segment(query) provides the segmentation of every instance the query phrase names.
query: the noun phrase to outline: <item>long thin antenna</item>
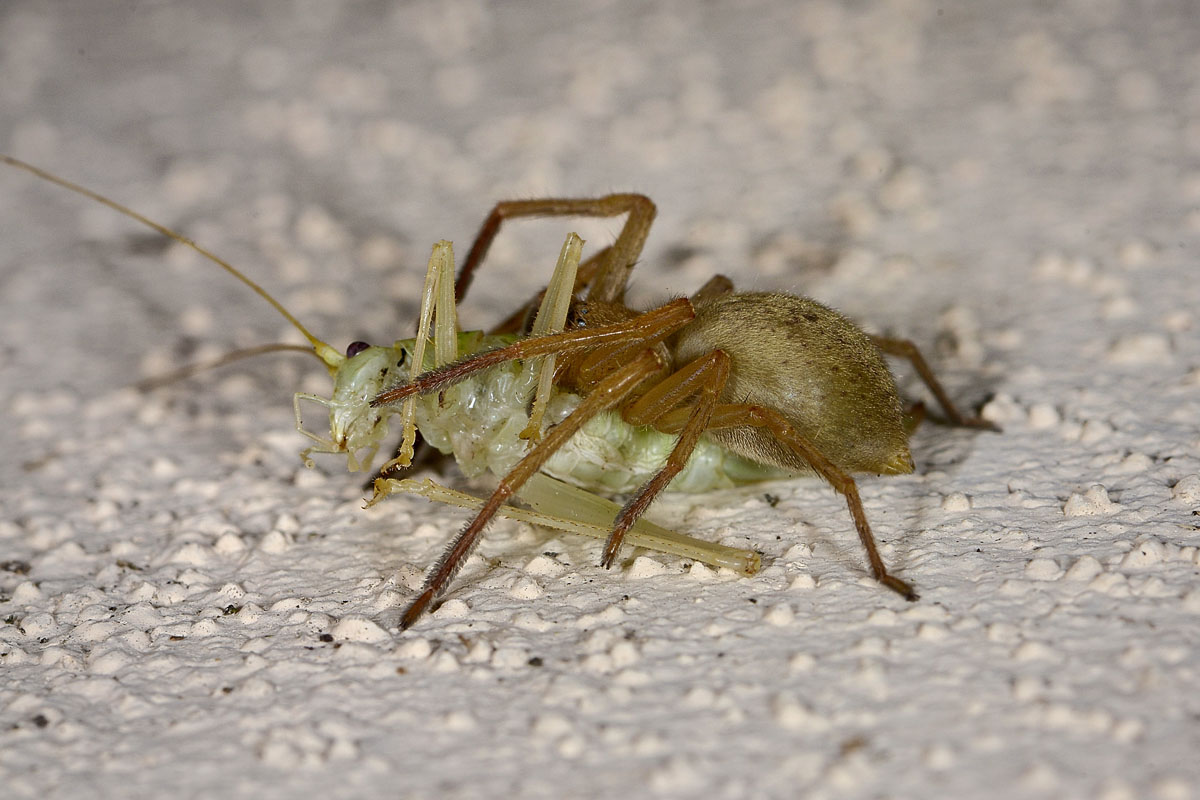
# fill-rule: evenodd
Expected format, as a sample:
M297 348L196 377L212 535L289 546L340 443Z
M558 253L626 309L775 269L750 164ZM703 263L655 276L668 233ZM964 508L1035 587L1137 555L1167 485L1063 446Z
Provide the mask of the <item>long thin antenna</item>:
M0 160L12 166L30 173L40 178L98 202L124 215L193 250L222 268L251 289L270 304L310 342L316 354L333 373L346 357L331 346L316 337L274 298L255 282L224 260L187 237L150 219L119 203L93 191L13 157L0 154Z
M209 361L188 365L168 373L138 381L134 386L140 391L150 391L191 377L200 373L221 367L234 362L269 353L282 352L299 352L309 356L314 355L312 348L296 344L276 343L255 346L230 352Z

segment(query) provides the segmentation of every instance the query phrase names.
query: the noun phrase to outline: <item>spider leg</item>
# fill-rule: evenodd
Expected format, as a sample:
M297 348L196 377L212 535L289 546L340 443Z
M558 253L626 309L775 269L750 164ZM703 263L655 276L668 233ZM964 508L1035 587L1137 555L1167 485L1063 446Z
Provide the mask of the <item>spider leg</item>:
M990 421L974 415L968 416L961 413L947 394L918 348L911 340L871 335L871 339L877 348L883 353L908 360L936 399L952 425L998 431L999 427Z
M904 408L903 423L904 429L907 436L911 436L920 425L925 418L926 414L926 407L924 401L915 401Z
M508 346L475 354L452 364L426 372L405 384L382 393L370 402L373 407L394 403L415 395L432 392L460 381L472 374L509 361L551 354L563 355L581 353L610 346L623 347L636 343L653 346L695 318L695 312L687 298L679 298L624 322L590 328L570 330L545 336L522 339Z
M529 330L533 316L545 296L546 289L543 289L489 332L494 333L521 333ZM576 295L592 283L600 268L608 259L613 246L608 246L589 257L580 264L571 294ZM733 282L724 275L718 274L711 278L689 298L694 305L700 305L718 296L732 292L734 288Z
M622 410L622 418L632 425L651 425L692 397L699 396L695 405L680 411L687 413L687 419L671 452L663 465L635 494L625 505L615 519L600 562L606 568L611 567L626 534L657 496L684 467L709 423L729 374L730 358L722 351L716 350L691 362L656 384Z
M504 220L529 217L578 216L603 218L627 214L627 219L590 289L589 299L616 303L622 300L629 275L641 252L657 210L650 199L641 194L614 194L596 198L550 198L501 202L496 204L481 227L459 273L456 285L456 296L461 302Z
M746 426L767 428L777 440L787 446L808 464L838 492L844 497L860 539L866 551L872 573L876 580L911 601L919 598L909 584L889 573L880 555L859 496L855 479L832 462L792 426L779 410L764 406L745 404L720 404L714 410L707 429ZM679 409L659 419L654 426L666 432L681 430L688 420L687 409Z
M721 274L715 274L705 284L692 295L690 299L694 305L701 305L711 300L734 291L734 285L729 278Z
M544 439L530 450L500 481L499 485L475 516L456 537L430 573L422 590L401 616L400 626L403 630L409 628L445 590L477 543L485 526L511 496L572 436L590 419L601 411L618 404L643 381L661 369L661 359L651 350L643 350L640 356L602 380L563 421L549 431Z

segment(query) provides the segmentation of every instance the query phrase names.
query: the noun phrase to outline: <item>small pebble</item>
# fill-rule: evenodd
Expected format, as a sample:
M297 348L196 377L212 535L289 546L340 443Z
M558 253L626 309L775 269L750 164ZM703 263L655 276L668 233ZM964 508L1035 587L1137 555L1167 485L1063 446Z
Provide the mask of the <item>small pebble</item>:
M371 643L390 641L391 637L387 632L371 620L360 617L347 617L334 626L330 632L335 640L352 641Z
M944 497L942 501L942 510L952 513L960 513L970 510L972 506L971 498L967 495L961 492L952 492Z
M1038 558L1029 561L1025 568L1025 576L1033 580L1048 581L1056 580L1063 575L1063 571L1054 560L1047 558Z
M1084 582L1090 581L1103 571L1103 567L1097 559L1089 555L1084 555L1077 559L1073 565L1066 571L1065 576L1067 580Z
M1193 474L1185 477L1178 481L1172 489L1172 498L1180 502L1188 504L1200 504L1200 475Z
M791 624L795 618L795 613L789 604L777 604L769 609L764 615L763 620L769 624L777 626L785 626Z
M788 589L797 590L811 590L815 588L815 580L811 574L805 573L796 576L790 584Z
M510 596L516 599L525 600L532 600L541 596L544 591L540 585L534 580L527 578L520 578L509 591Z
M1121 567L1138 569L1154 566L1161 563L1164 559L1165 550L1162 542L1151 538L1147 538L1137 542L1132 550L1121 559Z
M1095 484L1082 494L1077 492L1072 493L1064 505L1063 510L1064 515L1068 517L1095 516L1114 513L1120 509L1120 505L1110 500L1106 488L1099 484Z
M638 556L630 567L626 574L627 577L636 579L657 577L668 573L668 568L656 560L645 556Z

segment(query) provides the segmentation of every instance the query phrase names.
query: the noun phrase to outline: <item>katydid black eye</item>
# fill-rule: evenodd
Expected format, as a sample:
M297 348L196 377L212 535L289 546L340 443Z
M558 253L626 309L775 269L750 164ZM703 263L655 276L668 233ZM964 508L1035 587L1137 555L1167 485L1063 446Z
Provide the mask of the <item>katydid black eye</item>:
M362 341L355 341L348 346L346 350L346 358L352 358L371 346L367 343Z

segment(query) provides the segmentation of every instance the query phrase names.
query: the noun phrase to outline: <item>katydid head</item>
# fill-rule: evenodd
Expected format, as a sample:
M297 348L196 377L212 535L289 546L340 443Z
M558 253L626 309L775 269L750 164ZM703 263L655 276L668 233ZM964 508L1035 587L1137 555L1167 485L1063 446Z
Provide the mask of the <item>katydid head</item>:
M325 452L346 453L351 472L369 468L374 455L388 432L387 417L396 412L396 408L371 408L370 401L378 394L407 377L412 354L399 343L394 347L371 346L363 342L354 342L347 349L346 356L333 374L334 383L331 395L324 403L329 409L329 443L332 447ZM365 450L367 454L361 460L357 454Z
M309 454L314 452L346 454L350 471L369 470L374 456L388 433L388 417L400 415L403 436L396 458L384 465L384 472L409 463L416 432L415 396L399 404L371 405L373 400L388 390L412 380L417 374L439 366L435 348L427 347L429 340L411 338L397 341L390 347L373 346L359 340L348 346L345 356L331 369L334 385L329 399L307 394L296 394L297 426L300 432L317 442L318 446L303 451L302 456L310 466ZM303 429L300 420L299 403L302 399L315 402L329 408L329 438L323 438ZM478 351L486 337L481 331L454 332L449 356Z

